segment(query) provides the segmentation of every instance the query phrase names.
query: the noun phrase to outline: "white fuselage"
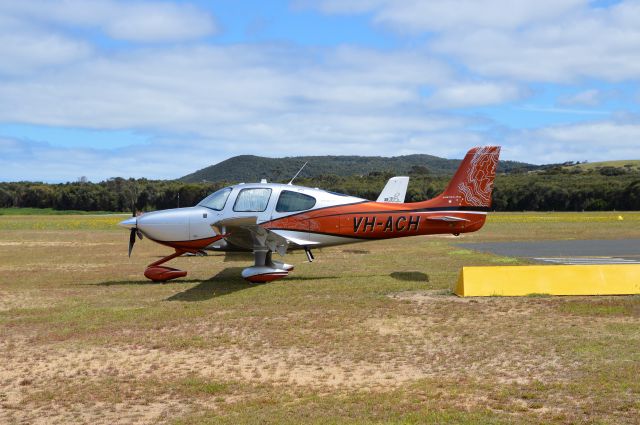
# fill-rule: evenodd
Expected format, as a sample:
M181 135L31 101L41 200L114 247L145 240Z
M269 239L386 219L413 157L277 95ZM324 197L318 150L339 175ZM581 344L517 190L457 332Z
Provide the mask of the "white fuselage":
M266 222L306 211L335 206L358 203L366 200L360 198L334 193L318 189L292 185L269 183L253 183L230 186L230 192L222 208L218 209L209 208L202 203L192 207L163 210L146 213L122 222L122 226L130 228L135 227L149 238L158 242L194 241L217 237L217 232L211 225L228 217L258 217L257 224ZM263 211L243 211L238 209L238 197L242 191L247 189L267 189L271 191ZM296 192L315 199L315 203L312 208L304 210L280 212L275 209L282 191ZM334 245L344 238L337 238L326 235L310 235L306 232L279 230L279 234L298 245L310 245L317 246ZM243 249L252 250L250 246L230 246L223 240L219 240L204 248L218 251ZM344 243L354 242L345 239Z

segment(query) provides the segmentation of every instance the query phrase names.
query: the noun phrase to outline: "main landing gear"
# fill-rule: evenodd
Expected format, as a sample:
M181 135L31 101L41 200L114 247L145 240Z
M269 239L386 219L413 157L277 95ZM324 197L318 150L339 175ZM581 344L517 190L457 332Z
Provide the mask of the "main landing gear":
M269 250L254 250L255 265L254 266L247 268L242 271L242 277L246 280L252 283L263 283L272 281L286 277L290 271L294 270L294 266L289 264L272 260L272 252Z

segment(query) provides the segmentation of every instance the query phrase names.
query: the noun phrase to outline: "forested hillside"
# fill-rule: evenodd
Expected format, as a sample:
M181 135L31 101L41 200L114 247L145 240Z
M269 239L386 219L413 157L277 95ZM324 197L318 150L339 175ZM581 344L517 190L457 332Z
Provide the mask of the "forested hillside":
M288 181L300 168L304 163L308 163L299 177L315 178L325 175L332 175L341 177L366 175L373 171L391 173L395 175L407 175L413 173L428 173L434 175L452 175L460 164L460 160L448 159L430 155L417 154L395 157L357 156L308 156L277 158L271 158L247 155L237 156L208 167L178 179L185 182L215 182L223 180L239 182L255 182L265 178L271 181ZM540 166L513 161L500 161L499 172L525 171L538 169Z
M634 169L606 166L586 170L574 167L548 166L539 171L502 173L496 178L494 196L494 209L498 211L538 211L627 210L640 210L640 171ZM238 181L231 180L212 183L187 183L179 181L156 181L115 178L99 183L46 184L29 182L11 183L0 183L0 207L18 207L51 208L62 210L111 211L130 211L133 199L138 210L152 210L194 205L212 191ZM300 178L296 184L345 193L369 199L376 199L386 181L393 173L382 171L372 171L363 175L341 176L328 174L315 177ZM407 198L409 202L432 198L443 190L451 175L433 175L426 169L417 168L408 173L411 177ZM288 175L279 182L285 182L291 177Z

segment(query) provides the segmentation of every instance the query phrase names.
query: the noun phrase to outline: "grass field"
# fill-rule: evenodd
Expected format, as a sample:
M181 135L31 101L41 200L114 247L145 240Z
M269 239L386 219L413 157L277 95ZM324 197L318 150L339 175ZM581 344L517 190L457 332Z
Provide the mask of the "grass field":
M50 208L0 208L0 215L96 215L113 214L112 212L102 211L87 211L65 210L57 210Z
M493 214L482 231L460 237L421 237L338 247L319 251L313 264L306 263L303 253L286 257L297 268L287 279L263 285L248 285L238 275L252 260L245 255L178 258L169 264L190 272L187 278L167 284L152 284L141 275L146 265L170 251L146 240L136 245L132 259L127 259L127 232L114 226L125 216L1 216L0 225L0 424L42 423L293 424L375 423L500 424L561 423L636 424L640 411L640 297L544 297L464 299L448 294L462 265L519 264L521 260L473 252L456 246L455 242L554 239L640 238L640 213L579 213Z

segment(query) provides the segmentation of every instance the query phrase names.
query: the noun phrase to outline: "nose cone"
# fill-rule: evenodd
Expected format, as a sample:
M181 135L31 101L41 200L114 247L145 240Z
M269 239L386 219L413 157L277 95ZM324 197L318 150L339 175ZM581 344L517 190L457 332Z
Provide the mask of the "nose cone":
M182 208L180 209L165 210L142 214L135 222L136 228L143 232L145 236L157 241L182 241L189 240L189 218L192 208ZM128 220L120 224L124 225Z
M135 228L137 225L137 217L132 217L119 223L119 226L130 229L133 228Z

